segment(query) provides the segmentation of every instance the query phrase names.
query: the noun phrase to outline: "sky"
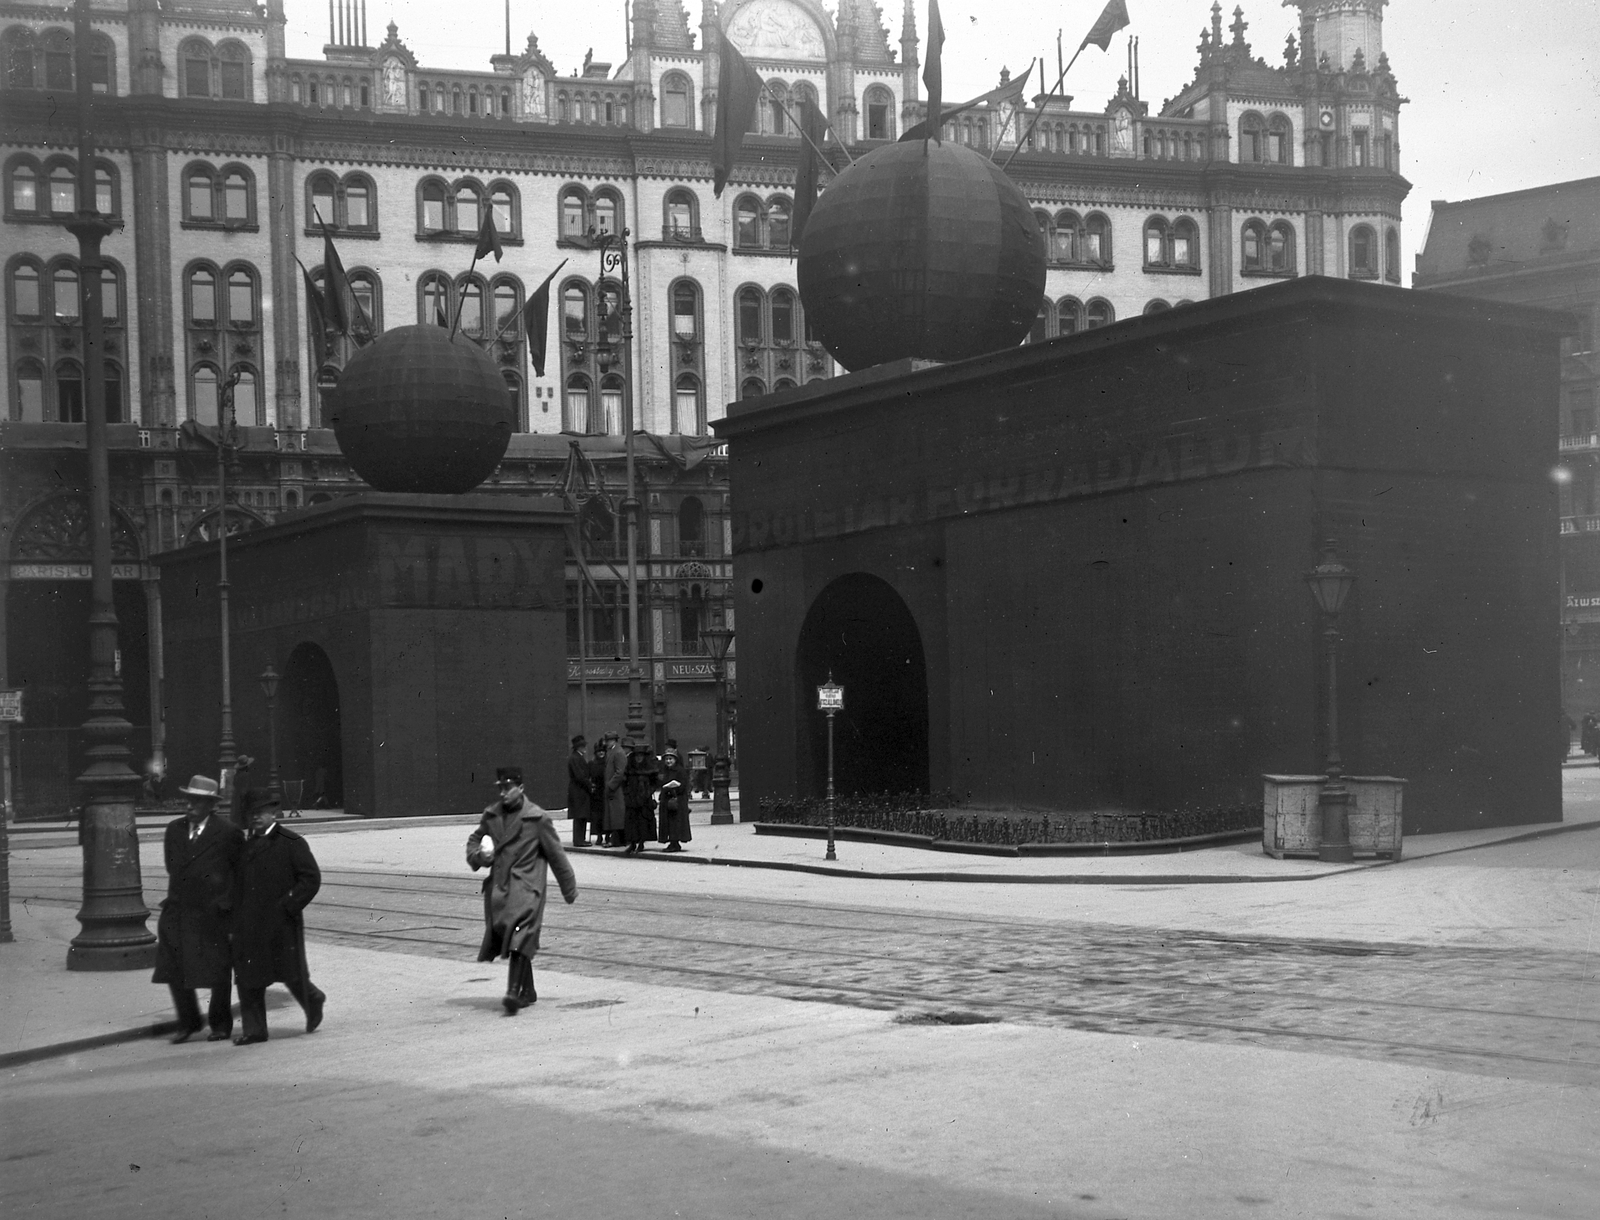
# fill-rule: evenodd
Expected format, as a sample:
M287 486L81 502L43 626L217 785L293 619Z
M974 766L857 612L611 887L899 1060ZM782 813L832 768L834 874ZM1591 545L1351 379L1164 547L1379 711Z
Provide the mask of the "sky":
M1402 96L1411 100L1400 112L1401 171L1413 185L1402 214L1408 268L1425 235L1431 201L1464 199L1600 175L1600 1L1587 0L1393 0L1385 11L1384 44ZM1103 0L1070 0L1052 5L1033 0L940 0L945 29L944 96L954 101L992 88L1003 65L1018 75L1033 57L1044 56L1055 79L1055 34L1060 29L1068 59L1103 7ZM1079 108L1100 110L1110 98L1126 65L1126 38L1139 38L1142 91L1153 112L1193 79L1200 30L1210 24L1210 0L1126 0L1132 23L1114 38L1108 52L1086 48L1063 86ZM380 43L390 19L424 67L482 69L505 46L506 0L367 0L368 41ZM572 74L592 47L596 59L620 65L625 56L624 0L586 0L582 4L554 5L510 0L511 43L519 51L531 30L562 76ZM1223 26L1231 25L1233 4L1243 3L1253 54L1280 65L1286 35L1298 31L1298 10L1277 0L1228 0ZM319 58L328 33L326 7L304 0L286 0L288 53L296 58ZM903 0L883 0L891 46L897 49ZM692 29L698 33L701 0L685 0ZM918 32L927 30L927 0L916 0Z

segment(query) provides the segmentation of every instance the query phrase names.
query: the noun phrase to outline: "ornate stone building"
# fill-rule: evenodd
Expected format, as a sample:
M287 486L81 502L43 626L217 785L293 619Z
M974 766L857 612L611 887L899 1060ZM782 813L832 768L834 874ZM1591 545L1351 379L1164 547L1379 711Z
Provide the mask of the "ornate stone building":
M235 530L355 487L324 424L319 387L337 377L345 350L315 369L299 264L321 276L321 221L334 232L358 298L377 329L458 314L461 328L491 347L518 402L522 426L492 487L550 492L561 482L573 437L619 494L623 395L630 392L637 425L662 441L645 445L641 648L650 661L656 735L698 745L711 740L711 685L698 627L729 611L725 462L699 440L727 402L832 375L832 360L809 336L789 250L795 153L794 104L810 97L832 118L836 165L924 118L915 3L905 0L897 47L871 0L840 0L833 15L811 0L705 0L695 28L681 0L635 0L625 58L560 70L530 36L473 71L427 67L392 25L372 38L363 0L338 0L321 60L287 58L283 0L99 0L93 11L97 207L119 225L106 244L107 365L116 499L127 533L122 609L132 713L152 752L161 750L160 630L148 556L214 535L217 513L215 430L228 381L246 437ZM1141 99L1137 72L1103 105L1015 92L952 119L944 133L1001 159L1037 208L1050 265L1034 341L1304 273L1399 281L1399 95L1381 43L1383 0L1297 0L1303 24L1276 67L1253 54L1241 10L1228 28L1213 3L1193 79L1158 109ZM82 481L83 407L76 246L61 224L77 208L70 9L2 0L0 15L5 323L0 512L6 637L0 682L27 687L35 754L46 729L65 769L79 709L81 552L70 527ZM621 721L619 576L597 559L600 608L585 604L580 658L577 564L569 569L573 725ZM768 81L755 126L723 197L712 196L710 161L720 28ZM621 277L602 268L587 235L626 229L634 341L626 363L603 362L602 313L614 318ZM545 375L534 370L519 313L528 293L556 268ZM486 211L501 232L505 260L472 265L472 247Z

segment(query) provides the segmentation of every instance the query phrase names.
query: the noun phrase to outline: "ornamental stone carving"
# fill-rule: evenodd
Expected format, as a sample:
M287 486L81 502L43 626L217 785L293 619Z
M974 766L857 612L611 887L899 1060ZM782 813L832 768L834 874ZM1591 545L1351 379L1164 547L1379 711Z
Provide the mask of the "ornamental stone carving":
M547 118L546 89L545 75L536 67L529 67L523 73L521 86L522 112L524 118L542 121Z
M53 495L26 513L13 535L11 545L11 559L15 562L91 562L90 514L88 502L78 494L65 493ZM140 558L139 544L133 530L115 509L112 513L112 561L137 562Z
M389 57L384 60L382 71L384 106L402 109L407 106L407 90L405 66L398 57Z
M729 24L727 31L730 41L747 56L783 59L826 59L826 47L821 33L813 19L798 6L786 0L754 0L739 11Z

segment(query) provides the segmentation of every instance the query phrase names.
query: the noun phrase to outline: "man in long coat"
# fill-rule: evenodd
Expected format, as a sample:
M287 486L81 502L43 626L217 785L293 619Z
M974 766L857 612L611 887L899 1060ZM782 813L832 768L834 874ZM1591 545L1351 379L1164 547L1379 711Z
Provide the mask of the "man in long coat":
M590 761L585 752L586 739L582 734L572 737L572 751L568 759L568 815L572 825L572 846L586 846L593 791Z
M265 991L274 982L283 982L305 1012L307 1033L314 1032L322 1022L325 994L310 982L305 953L303 911L320 888L320 871L305 838L277 822L281 802L267 790L253 790L245 814L252 828L239 863L233 944L234 968L240 999L242 1033L234 1045L267 1042Z
M626 823L626 804L625 783L628 764L628 754L621 746L619 736L614 733L609 735L605 764L604 787L604 829L608 838L608 846L620 846Z
M153 981L169 985L179 1025L172 1042L183 1043L209 1023L209 1041L227 1040L232 1030L230 931L236 870L244 839L240 830L214 812L221 792L216 780L197 774L180 791L188 798L188 813L167 825L163 845L169 884L168 896L162 904L157 929L158 949ZM203 986L211 992L206 1021L201 1020L196 991Z
M521 769L513 767L496 770L500 797L483 811L479 825L467 840L466 861L474 872L487 865L490 871L483 884L486 929L477 959L482 962L509 956L507 990L502 1002L509 1016L537 1000L530 963L540 944L549 870L553 868L565 902L572 904L577 898L576 879L558 835L545 811L524 797Z
M659 783L659 767L655 756L643 740L630 738L627 744L629 748L624 784L626 815L624 838L627 845L626 855L642 853L646 841L654 841L656 834L654 793Z

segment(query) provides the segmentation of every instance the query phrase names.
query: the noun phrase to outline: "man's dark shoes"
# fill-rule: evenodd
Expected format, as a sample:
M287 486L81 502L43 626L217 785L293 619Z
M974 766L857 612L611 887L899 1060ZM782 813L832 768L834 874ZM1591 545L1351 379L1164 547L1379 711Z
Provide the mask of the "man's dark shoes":
M229 1040L232 1031L227 1030L214 1030L208 1036L207 1041L214 1042Z
M172 1044L182 1044L186 1042L194 1035L205 1027L202 1025L181 1029L171 1037Z
M518 993L509 992L501 999L507 1015L516 1015L525 1002Z
M523 1007L537 1002L537 994L531 979L520 993L519 998Z
M267 1035L243 1035L233 1039L234 1046L242 1046L263 1043L269 1041Z
M325 994L318 991L311 998L307 1009L306 1024L306 1033L315 1032L322 1022L324 1013Z

